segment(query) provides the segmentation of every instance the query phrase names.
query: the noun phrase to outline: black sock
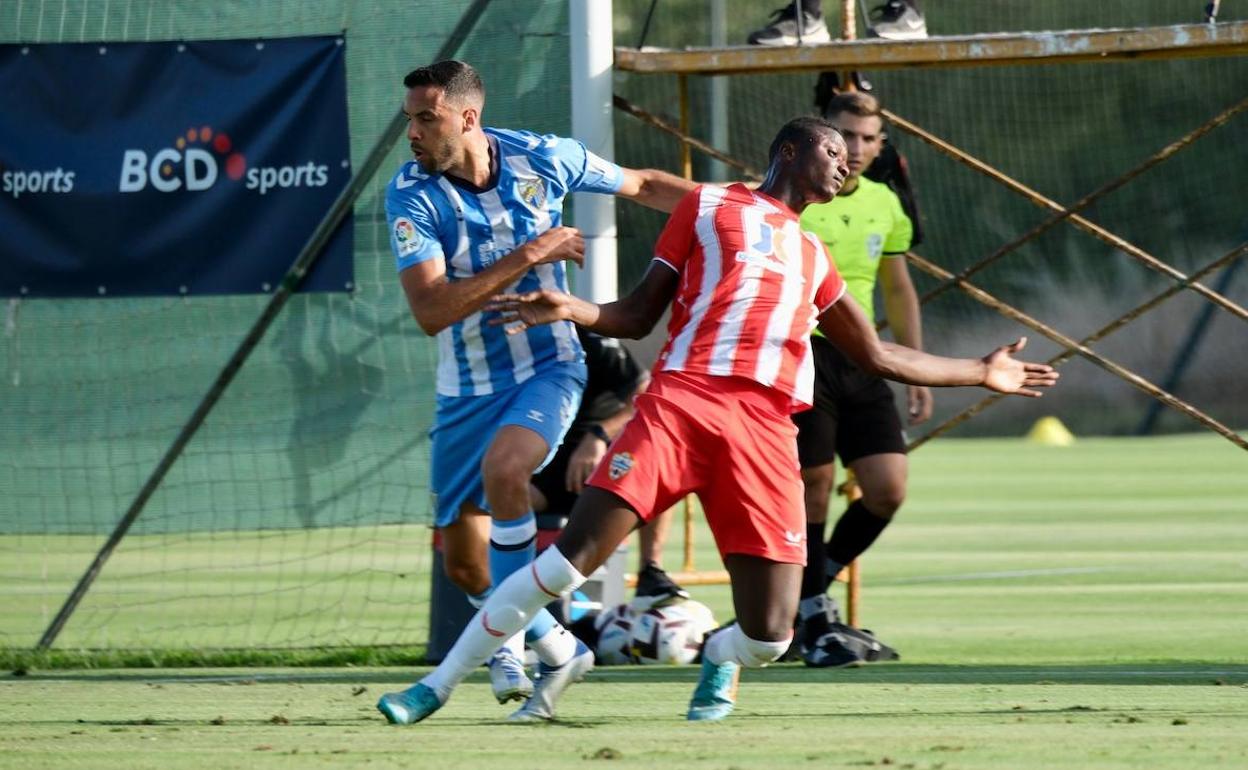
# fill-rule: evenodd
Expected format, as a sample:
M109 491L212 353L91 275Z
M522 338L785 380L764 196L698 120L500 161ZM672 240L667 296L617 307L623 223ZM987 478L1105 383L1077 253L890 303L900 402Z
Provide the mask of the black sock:
M866 551L888 525L891 520L876 516L868 511L860 499L851 504L837 521L826 547L826 558L842 565L848 565Z
M800 595L803 599L818 595L825 591L826 583L826 558L823 553L823 536L825 528L825 522L807 523L807 563L804 569Z

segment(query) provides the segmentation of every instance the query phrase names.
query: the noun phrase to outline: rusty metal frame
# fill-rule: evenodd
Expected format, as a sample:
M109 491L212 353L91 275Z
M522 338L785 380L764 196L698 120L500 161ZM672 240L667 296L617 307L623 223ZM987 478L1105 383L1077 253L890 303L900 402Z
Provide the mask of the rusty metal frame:
M1248 98L1229 108L1148 158L1141 164L1067 208L1047 198L989 165L890 112L886 113L890 122L930 143L954 159L990 177L1039 206L1055 211L1056 215L996 252L988 258L956 275L912 254L912 263L944 281L941 287L920 298L924 304L950 286L955 285L984 304L1013 313L1010 317L1025 325L1038 324L1048 331L1043 333L1062 344L1070 355L1083 355L1112 373L1247 450L1248 444L1235 433L1184 401L1162 390L1152 383L1087 349L1086 344L1115 331L1178 291L1189 289L1201 295L1240 318L1248 321L1248 310L1199 283L1199 279L1217 267L1207 266L1193 276L1185 275L1142 249L1075 213L1109 192L1120 187L1146 170L1168 159L1248 108ZM1081 344L968 283L965 278L1044 231L1063 220L1068 220L1155 270L1171 278L1175 284L1153 300L1128 312ZM989 397L917 440L910 446L914 449L999 400ZM700 143L688 136L688 132L664 128L679 139L686 149L696 148ZM1243 249L1236 249L1212 265L1221 266L1243 255ZM742 169L747 165L734 158L732 165ZM626 100L617 96L617 104Z
M1078 355L1248 451L1248 440L1190 404L1087 346L1122 328L1182 290L1191 290L1246 322L1248 310L1198 281L1248 253L1246 242L1189 276L1078 213L1248 109L1247 97L1167 145L1131 169L1068 206L1061 205L983 161L892 112L884 111L887 121L957 161L985 175L1054 214L956 275L911 252L907 261L942 282L919 299L925 304L954 286L982 304L1056 342L1065 349L1048 362L1055 367ZM762 176L748 164L690 136L688 75L870 69L1028 64L1134 58L1185 58L1248 54L1248 22L1128 29L971 36L914 41L854 40L853 0L842 0L850 12L844 19L841 41L824 45L769 49L764 47L667 51L616 49L616 69L638 72L670 72L678 77L679 126L675 127L616 94L615 107L675 137L681 144L681 168L683 177L692 179L692 153L695 149L756 179ZM968 282L970 277L1065 220L1173 281L1170 287L1081 340L1075 340ZM726 582L727 573L694 571L692 505L686 497L684 508L684 562L676 580L692 585ZM983 411L1004 397L994 393L951 418L909 445L911 451ZM856 627L860 608L861 566L856 562L838 577L848 581L848 621ZM841 489L848 497L859 492L850 478Z

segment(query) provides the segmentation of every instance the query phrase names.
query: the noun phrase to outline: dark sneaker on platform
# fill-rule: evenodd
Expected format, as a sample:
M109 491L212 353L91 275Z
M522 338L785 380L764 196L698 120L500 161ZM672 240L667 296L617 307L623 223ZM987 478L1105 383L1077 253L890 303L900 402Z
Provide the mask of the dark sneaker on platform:
M769 25L751 33L748 38L748 42L753 45L780 46L792 46L801 44L824 43L830 42L831 38L823 16L802 12L802 30L799 38L797 11L794 4L791 4L772 13L772 21Z
M868 27L868 35L885 39L904 40L922 39L927 37L927 30L924 16L910 0L890 0L872 9L869 14Z

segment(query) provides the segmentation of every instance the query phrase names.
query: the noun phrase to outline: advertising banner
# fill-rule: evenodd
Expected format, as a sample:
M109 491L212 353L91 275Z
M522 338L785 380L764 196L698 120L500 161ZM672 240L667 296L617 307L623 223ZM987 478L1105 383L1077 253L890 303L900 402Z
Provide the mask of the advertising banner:
M351 175L343 40L339 36L253 40L20 45L0 45L0 252L0 297L90 297L264 293L273 290ZM352 286L352 219L347 217L300 288L305 291L349 291Z

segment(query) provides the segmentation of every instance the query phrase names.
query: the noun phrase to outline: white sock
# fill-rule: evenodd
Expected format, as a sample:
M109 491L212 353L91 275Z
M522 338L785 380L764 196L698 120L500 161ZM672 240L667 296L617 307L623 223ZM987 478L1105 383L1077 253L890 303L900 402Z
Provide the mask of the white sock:
M732 661L746 667L763 667L777 659L787 650L791 642L791 636L785 640L773 642L752 639L743 632L738 624L734 624L728 628L713 635L704 647L704 654L712 663L717 664Z
M542 637L529 643L531 647L542 662L549 666L560 666L568 662L576 653L576 637L561 625L557 624Z
M502 646L515 656L523 663L525 654L525 644L523 630L508 639Z
M525 646L523 633L519 633L508 639L501 648L507 650L522 661L524 660L524 652ZM488 599L492 589L488 589L480 595L467 595L468 602L476 609L480 610Z
M586 580L553 545L526 568L518 570L495 588L479 612L474 616L444 659L421 683L433 689L444 704L461 680L483 663L508 640L520 633L538 610L553 599L580 586Z

